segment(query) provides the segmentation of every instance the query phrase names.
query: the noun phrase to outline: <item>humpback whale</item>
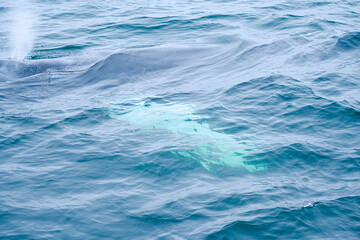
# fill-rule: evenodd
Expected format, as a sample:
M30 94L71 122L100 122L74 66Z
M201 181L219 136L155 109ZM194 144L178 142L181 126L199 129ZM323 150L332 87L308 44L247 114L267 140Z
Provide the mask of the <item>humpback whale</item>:
M190 104L176 103L159 103L146 100L137 100L121 104L110 104L108 115L112 118L127 122L131 125L139 128L148 129L157 129L166 130L177 136L177 137L189 142L189 147L184 150L171 150L172 154L199 161L202 166L212 173L215 166L234 168L245 168L247 171L252 172L266 169L265 165L248 162L244 159L250 155L255 148L239 140L235 136L228 134L219 132L212 130L209 124L203 122L204 117L196 114L196 108Z

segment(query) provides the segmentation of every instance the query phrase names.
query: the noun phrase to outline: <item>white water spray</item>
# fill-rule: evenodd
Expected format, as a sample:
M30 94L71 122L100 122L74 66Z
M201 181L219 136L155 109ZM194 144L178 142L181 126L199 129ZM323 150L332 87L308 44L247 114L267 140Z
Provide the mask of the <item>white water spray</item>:
M10 58L17 61L21 61L25 59L31 52L33 48L34 44L35 37L34 26L36 18L37 18L34 11L33 6L30 1L24 0L19 0L14 3L9 12L10 27L9 32L9 48L10 46L9 55Z

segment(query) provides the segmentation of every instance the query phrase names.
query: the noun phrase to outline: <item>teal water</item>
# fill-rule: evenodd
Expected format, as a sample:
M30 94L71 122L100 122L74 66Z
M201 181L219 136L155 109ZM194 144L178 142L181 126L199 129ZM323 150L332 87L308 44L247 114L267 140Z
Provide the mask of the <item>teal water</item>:
M360 239L360 1L214 1L197 0L193 1L119 1L25 0L9 2L0 0L0 183L0 239Z

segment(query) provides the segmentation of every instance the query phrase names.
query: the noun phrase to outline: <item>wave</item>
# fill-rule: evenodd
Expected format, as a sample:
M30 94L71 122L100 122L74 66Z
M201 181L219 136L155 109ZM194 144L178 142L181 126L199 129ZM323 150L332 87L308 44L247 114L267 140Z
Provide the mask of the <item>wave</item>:
M352 32L347 34L346 34L338 39L336 43L335 47L337 50L348 51L354 50L359 48L360 46L360 32Z
M7 83L15 88L25 88L37 83L48 82L54 90L59 93L64 93L71 89L77 89L100 83L104 87L113 87L132 82L140 81L147 75L167 71L174 69L179 70L179 66L186 66L191 58L203 59L214 53L214 48L210 47L196 48L172 47L159 47L155 48L135 49L111 54L100 60L96 60L96 56L67 57L55 59L48 59L25 61L0 60L0 76L3 76L0 80Z
M241 217L245 220L238 220L224 226L221 230L213 232L205 238L209 240L214 239L264 239L278 239L278 235L288 239L301 238L328 238L335 239L345 237L351 239L355 239L359 237L357 224L358 218L355 213L353 208L360 211L359 196L350 196L324 202L320 202L299 208L283 208L279 207L265 210L260 213L260 210L254 211L251 218L245 216Z

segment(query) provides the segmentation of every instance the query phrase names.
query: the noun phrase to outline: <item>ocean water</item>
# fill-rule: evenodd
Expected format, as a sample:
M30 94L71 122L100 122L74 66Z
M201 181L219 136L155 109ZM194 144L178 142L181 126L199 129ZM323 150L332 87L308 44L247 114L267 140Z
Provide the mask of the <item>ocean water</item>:
M94 0L26 0L0 2L0 239L273 239L360 239L360 0L299 1L281 0L263 1L237 0L140 0L136 1Z

